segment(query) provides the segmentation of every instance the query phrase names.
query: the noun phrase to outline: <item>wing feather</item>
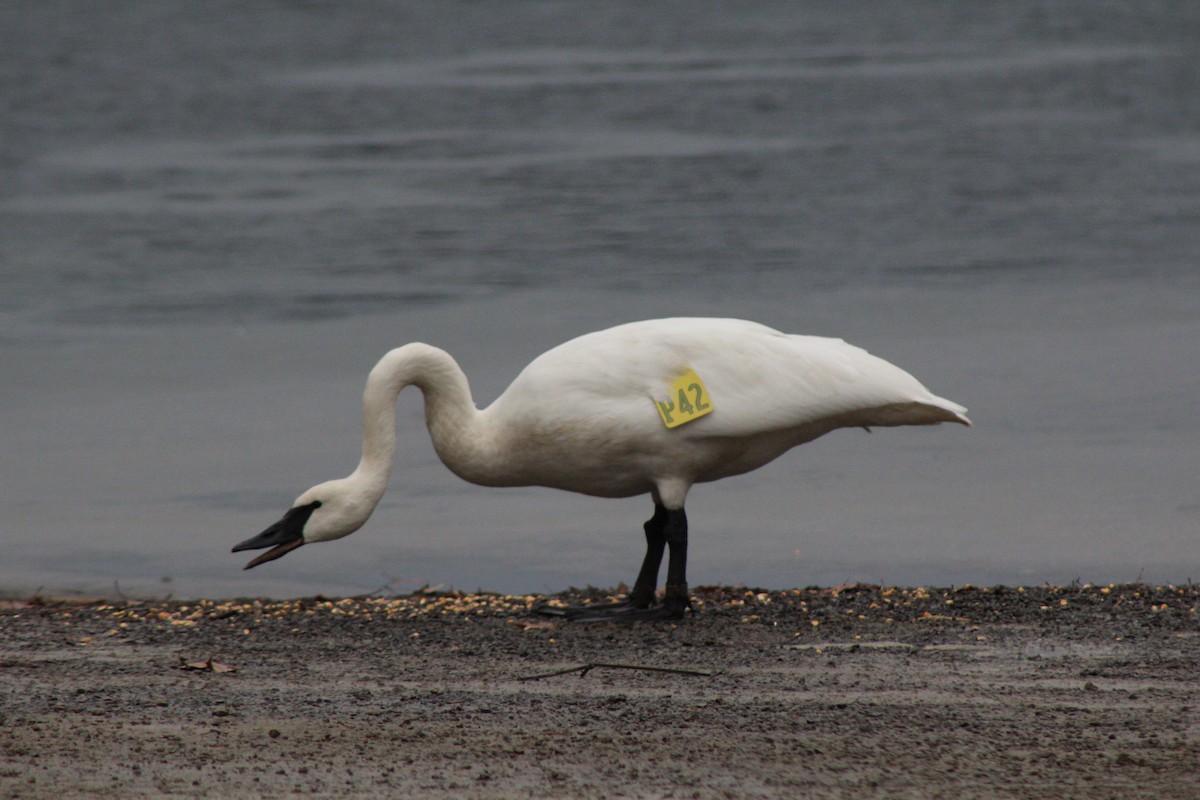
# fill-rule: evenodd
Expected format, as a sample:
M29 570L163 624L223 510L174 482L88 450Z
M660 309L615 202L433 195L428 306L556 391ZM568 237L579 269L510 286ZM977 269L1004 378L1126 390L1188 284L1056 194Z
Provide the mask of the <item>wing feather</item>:
M663 428L653 401L667 397L673 380L690 368L701 377L714 408L711 414L674 430L693 436L757 436L796 428L920 424L953 421L968 424L963 407L932 394L907 372L840 339L786 334L759 324L740 320L679 318L627 324L574 339L544 354L530 364L497 403L515 408L536 409L539 415L567 420L585 418L593 425L605 419L619 422L627 433L633 428L657 432ZM534 399L554 397L553 407Z

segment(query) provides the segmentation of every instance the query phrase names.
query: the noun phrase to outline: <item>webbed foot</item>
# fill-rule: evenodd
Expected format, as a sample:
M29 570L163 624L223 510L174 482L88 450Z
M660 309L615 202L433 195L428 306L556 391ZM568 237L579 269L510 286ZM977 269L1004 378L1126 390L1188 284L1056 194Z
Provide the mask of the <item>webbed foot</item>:
M616 604L608 608L578 607L578 613L568 618L572 621L581 623L600 622L670 621L682 619L691 604L687 602L680 603L667 601L659 605L641 608L626 604Z
M543 616L556 617L572 621L578 620L583 617L614 619L635 611L648 610L652 605L648 603L637 604L627 599L619 602L603 602L586 605L574 606L562 606L552 605L543 602L533 607L532 611Z
M619 622L677 620L682 618L691 605L686 586L679 588L669 586L667 594L661 604L655 605L647 601L638 602L628 599L619 602L599 603L582 606L555 606L544 603L534 606L533 612L542 615L562 618L574 622Z

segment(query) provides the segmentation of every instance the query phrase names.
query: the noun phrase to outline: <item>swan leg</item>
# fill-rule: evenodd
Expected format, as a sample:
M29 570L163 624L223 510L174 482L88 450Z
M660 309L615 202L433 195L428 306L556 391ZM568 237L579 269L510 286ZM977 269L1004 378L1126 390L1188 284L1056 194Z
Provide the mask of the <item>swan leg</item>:
M647 608L654 604L654 598L659 570L667 543L666 527L670 512L661 504L656 503L653 516L644 525L647 548L642 565L632 591L629 595L627 602L635 608Z
M686 575L688 535L686 514L683 508L676 510L669 510L665 527L665 537L669 550L669 554L663 610L667 612L670 618L679 618L683 616L684 611L691 607Z
M654 516L644 524L647 547L646 553L633 589L625 601L584 606L555 607L542 604L533 609L537 613L552 616L558 616L577 622L622 621L678 619L690 605L686 579L687 524L684 510L670 510L656 502ZM665 602L657 608L653 607L658 574L664 553L670 547Z

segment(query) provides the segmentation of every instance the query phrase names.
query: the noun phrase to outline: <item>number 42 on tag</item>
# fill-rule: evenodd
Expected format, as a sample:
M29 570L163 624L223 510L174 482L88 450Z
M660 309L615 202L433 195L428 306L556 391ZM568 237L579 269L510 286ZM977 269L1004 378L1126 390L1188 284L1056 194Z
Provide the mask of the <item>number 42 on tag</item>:
M655 401L660 417L667 428L674 428L711 413L713 407L703 383L695 371L689 369L672 383L668 399Z

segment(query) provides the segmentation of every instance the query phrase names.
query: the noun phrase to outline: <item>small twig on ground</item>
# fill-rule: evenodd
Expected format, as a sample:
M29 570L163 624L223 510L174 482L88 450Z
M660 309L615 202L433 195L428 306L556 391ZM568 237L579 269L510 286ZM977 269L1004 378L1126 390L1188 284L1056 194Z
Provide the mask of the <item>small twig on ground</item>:
M519 681L529 681L575 673L579 673L580 679L593 669L602 668L651 671L669 673L689 676L712 677L711 672L677 668L637 665L605 662L591 662L584 665L518 678Z
M387 579L384 584L362 596L367 598L385 596L389 594L396 594L393 585L396 580L396 576L383 575Z

